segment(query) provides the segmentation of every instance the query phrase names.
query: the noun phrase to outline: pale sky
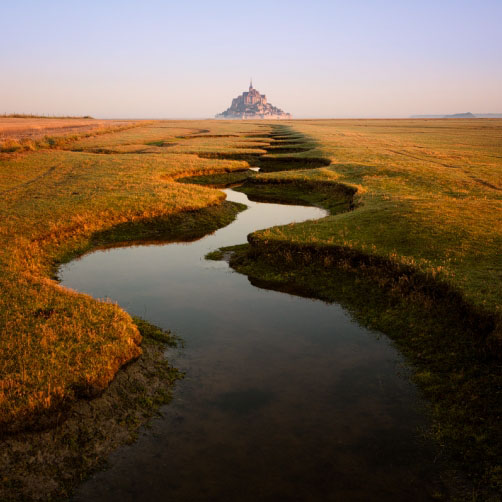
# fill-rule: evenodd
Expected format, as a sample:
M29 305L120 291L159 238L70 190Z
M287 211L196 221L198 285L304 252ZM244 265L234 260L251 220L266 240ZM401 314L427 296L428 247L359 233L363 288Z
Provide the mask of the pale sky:
M207 1L49 0L0 0L0 113L29 113L63 115L89 115L102 118L208 118L229 107L232 99L247 89L251 75L255 86L272 104L298 117L404 117L414 114L446 114L462 112L502 113L502 0L330 0Z

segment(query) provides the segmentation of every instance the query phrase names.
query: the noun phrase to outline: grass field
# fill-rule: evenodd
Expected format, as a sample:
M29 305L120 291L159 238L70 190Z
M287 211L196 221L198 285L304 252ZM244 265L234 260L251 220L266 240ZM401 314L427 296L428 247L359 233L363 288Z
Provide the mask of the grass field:
M428 402L433 426L428 433L455 464L449 482L459 500L495 500L502 487L502 430L499 423L502 412L501 320L502 316L502 260L500 252L502 241L502 121L434 121L296 121L292 127L276 127L276 146L313 145L312 156L317 157L320 151L332 164L323 168L259 174L238 189L253 197L301 201L327 208L332 214L324 219L258 231L247 238L251 245L234 251L232 266L260 286L342 303L361 323L388 334L413 367L412 377ZM465 475L471 484L469 489L456 479ZM340 214L344 196L349 210ZM308 151L296 155L306 157Z
M326 169L291 173L291 177L305 180L314 179L319 183L335 181L358 188L358 210L314 224L308 223L264 232L255 238L323 246L340 246L414 268L435 279L448 283L471 304L488 313L501 314L502 259L500 253L502 239L502 120L457 121L453 120L393 121L374 120L370 121L305 121L294 124L294 129L316 139L332 163ZM284 174L269 176L284 179Z
M71 117L57 118L20 116L0 116L0 152L15 152L45 148L58 147L61 143L71 141L81 137L92 136L128 128L141 123L141 121L121 120L98 120L82 117Z
M93 395L109 383L121 365L140 354L140 336L130 317L115 305L96 301L87 296L62 289L52 278L56 265L93 247L120 240L137 238L160 239L194 237L231 221L236 211L232 205L223 205L224 194L211 189L176 183L175 178L183 175L241 169L247 165L242 162L202 159L195 155L181 154L120 154L108 155L57 149L5 155L1 158L0 181L0 234L3 245L0 251L1 284L0 317L2 336L0 340L0 421L3 431L29 425L42 412L57 408L77 395ZM83 148L99 139L109 142L112 135L117 145L140 144L140 149L153 140L171 141L173 137L201 131L196 124L175 124L138 127L113 134L87 138L71 147ZM182 220L169 217L189 212ZM208 207L219 209L194 213ZM115 232L102 232L115 227Z
M24 148L0 154L0 233L3 245L0 251L0 329L0 424L3 431L14 431L49 417L80 395L95 395L108 385L121 366L141 354L141 338L133 320L117 306L61 288L53 278L56 265L98 246L133 240L170 240L195 237L229 222L240 208L224 202L223 193L203 186L175 181L186 176L198 176L200 183L223 185L244 179L240 171L250 166L261 166L263 173L251 176L242 190L256 196L301 201L326 207L332 214L318 221L268 229L252 234L243 271L284 282L285 274L277 274L278 266L253 269L252 257L271 255L291 267L297 262L305 272L311 265L328 283L341 263L352 272L371 269L376 284L400 293L386 313L400 319L401 333L431 332L414 308L427 312L438 301L459 324L447 334L452 337L467 322L469 337L451 341L453 346L476 347L475 360L440 357L439 351L448 351L448 343L434 344L439 332L427 341L434 349L426 357L434 363L422 367L424 388L449 389L449 411L445 415L441 392L427 394L437 408L436 423L450 428L440 439L470 435L477 454L466 459L479 458L498 433L493 422L501 395L479 395L495 389L502 342L502 255L502 119L448 120L325 120L284 122L164 121L140 125L112 133L65 139L48 145L40 142L34 152ZM498 449L491 450L489 463L478 477L494 485L501 482L502 469L493 460ZM293 276L308 289L317 288L313 295L344 302L337 291L321 291L298 269ZM402 342L402 349L415 364L424 344L413 347ZM465 423L470 404L456 401L468 399L476 403L476 419L467 427ZM394 331L382 314L375 323L381 330ZM458 364L488 369L478 380L469 369ZM484 413L491 418L489 430L479 428ZM456 409L461 425L451 424ZM411 318L414 329L404 329Z
M475 122L443 120L423 121L301 121L274 127L265 162L257 160L255 164L270 172L253 176L237 189L258 200L297 202L322 206L332 214L321 220L263 230L248 236L250 245L211 254L211 258L221 259L233 251L231 265L258 286L343 304L363 324L388 334L412 365L412 378L429 404L432 426L428 433L441 448L442 455L453 461L448 484L459 500L495 500L502 487L502 430L499 423L502 412L501 322L502 274L502 206L501 179L502 121L480 120ZM276 172L280 158L305 159L304 169ZM309 160L325 157L331 165L315 168ZM221 184L225 175L214 178ZM291 164L303 167L299 159ZM465 476L466 486L458 479Z

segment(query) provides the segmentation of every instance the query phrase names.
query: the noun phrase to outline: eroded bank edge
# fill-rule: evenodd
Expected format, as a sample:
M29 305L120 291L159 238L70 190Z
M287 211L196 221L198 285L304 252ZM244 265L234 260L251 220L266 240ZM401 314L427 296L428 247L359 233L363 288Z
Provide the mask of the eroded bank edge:
M137 353L123 363L104 385L94 388L75 386L73 399L54 401L52 406L29 416L23 415L23 421L15 421L2 424L1 435L2 446L0 496L2 500L27 500L43 498L53 500L66 497L79 482L102 465L108 454L119 446L134 439L139 428L148 422L161 405L169 401L172 383L183 375L169 366L165 356L165 347L173 342L173 336L139 318L132 318L142 349L141 357ZM181 212L149 219L122 223L94 233L80 247L67 249L55 259L52 270L54 279L59 265L100 248L135 244L163 243L196 240L232 222L245 205L222 200L218 203L201 209ZM49 316L54 312L44 311L36 315Z
M345 306L362 324L386 333L410 363L413 371L412 378L426 400L432 421L432 428L427 432L441 448L442 455L448 458L446 475L453 500L496 500L502 488L502 468L499 462L501 456L500 395L502 369L500 362L500 320L495 313L487 312L467 302L461 293L435 277L375 255L367 254L341 246L308 245L270 239L251 234L248 245L223 248L208 255L209 259L226 259L235 270L244 274L257 286L336 302ZM342 184L334 184L331 191L321 183L311 183L300 180L282 179L278 177L271 180L255 177L249 178L239 190L263 200L291 203L295 198L303 204L319 205L333 212L330 195L335 199L339 211L354 209L356 192ZM344 195L348 201L344 208L340 201ZM261 193L259 188L276 187Z

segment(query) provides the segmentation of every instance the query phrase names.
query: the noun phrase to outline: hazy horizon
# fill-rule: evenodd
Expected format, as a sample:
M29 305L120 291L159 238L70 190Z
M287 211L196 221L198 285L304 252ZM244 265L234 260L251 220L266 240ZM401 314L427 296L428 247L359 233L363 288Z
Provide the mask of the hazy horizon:
M478 113L502 113L502 66L499 61L502 38L498 25L502 15L502 1L444 1L439 5L435 2L356 1L351 3L316 1L237 2L221 1L210 2L188 1L183 4L157 1L62 2L58 0L45 3L21 0L11 5L0 5L0 14L4 22L0 35L3 48L0 61L3 70L0 82L0 113L29 113L53 115L90 115L97 118L210 118L229 107L232 99L247 89L251 76L254 85L271 103L298 118L406 118L412 115L444 115L467 112Z

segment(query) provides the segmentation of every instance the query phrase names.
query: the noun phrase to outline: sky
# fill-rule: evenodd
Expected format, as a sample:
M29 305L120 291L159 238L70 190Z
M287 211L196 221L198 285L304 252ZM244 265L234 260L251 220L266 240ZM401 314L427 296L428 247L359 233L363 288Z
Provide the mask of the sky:
M0 0L0 113L31 113L55 115L90 115L98 118L209 118L229 107L232 99L246 90L251 76L255 88L267 95L268 101L299 118L376 117L405 117L416 114L446 114L463 112L502 113L502 0L329 0L207 1L133 0Z

